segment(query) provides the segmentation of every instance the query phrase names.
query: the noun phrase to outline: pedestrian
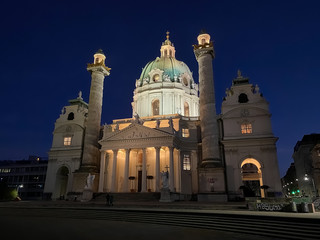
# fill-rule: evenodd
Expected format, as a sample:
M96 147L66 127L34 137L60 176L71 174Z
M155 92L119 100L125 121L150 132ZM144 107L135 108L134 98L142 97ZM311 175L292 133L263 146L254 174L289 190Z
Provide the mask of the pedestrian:
M110 201L109 199L110 205L111 206L113 206L113 195L110 195Z
M107 193L106 198L106 205L109 206L110 206L110 197L109 193Z

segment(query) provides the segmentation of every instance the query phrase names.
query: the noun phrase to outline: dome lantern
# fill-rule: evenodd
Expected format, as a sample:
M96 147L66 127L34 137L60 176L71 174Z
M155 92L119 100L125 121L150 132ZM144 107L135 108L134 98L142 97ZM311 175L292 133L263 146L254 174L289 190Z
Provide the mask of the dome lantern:
M166 40L163 42L160 50L161 54L161 58L164 57L168 57L175 58L175 48L173 44L169 39L169 33L167 30L166 34L167 34L166 36Z

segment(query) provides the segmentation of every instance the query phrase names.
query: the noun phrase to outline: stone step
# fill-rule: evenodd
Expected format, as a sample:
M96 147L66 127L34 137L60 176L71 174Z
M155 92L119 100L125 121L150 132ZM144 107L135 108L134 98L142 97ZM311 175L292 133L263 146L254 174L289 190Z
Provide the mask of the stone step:
M158 192L153 192L149 193L111 193L111 194L113 197L114 201L119 202L136 202L155 201L159 201L160 197L160 193ZM93 203L95 201L105 201L107 193L99 193L95 194L93 200L92 198Z

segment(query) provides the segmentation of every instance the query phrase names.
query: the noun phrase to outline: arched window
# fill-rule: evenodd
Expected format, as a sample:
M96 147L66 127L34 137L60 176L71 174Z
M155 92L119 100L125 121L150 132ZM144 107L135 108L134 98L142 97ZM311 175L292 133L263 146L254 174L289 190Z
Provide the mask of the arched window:
M186 77L184 77L183 80L183 84L186 86L188 86L188 81Z
M74 118L74 113L72 111L70 114L69 112L68 119L69 120L73 120Z
M238 98L238 102L241 103L247 103L248 102L248 98L246 94L245 93L241 93Z
M204 38L202 39L201 40L201 44L204 45L206 43Z
M152 115L159 115L159 101L160 100L156 99L154 101L153 99L152 106Z
M153 77L153 81L156 82L158 82L160 78L160 75L159 74L155 74Z
M186 101L184 104L184 116L185 116L189 117L190 113L189 115L189 105Z

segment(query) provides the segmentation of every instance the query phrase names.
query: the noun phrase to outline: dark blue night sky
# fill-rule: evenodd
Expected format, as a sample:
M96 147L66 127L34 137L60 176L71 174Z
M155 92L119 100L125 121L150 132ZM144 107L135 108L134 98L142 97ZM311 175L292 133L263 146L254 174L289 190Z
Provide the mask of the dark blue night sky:
M90 75L86 70L86 64L93 62L93 54L101 47L107 56L106 65L111 68L111 75L105 79L102 118L102 123L109 123L114 119L131 117L131 103L136 79L140 77L141 71L148 61L153 60L160 55L160 47L165 38L166 30L170 31L170 39L176 47L176 58L187 64L198 83L198 70L192 47L201 29L205 29L213 38L216 56L213 62L217 107L218 114L226 88L230 87L238 69L254 84L258 84L262 93L270 104L273 132L279 139L277 144L280 173L282 177L292 161L293 146L306 134L320 133L319 91L320 87L320 1L296 1L246 1L205 1L32 1L21 1L5 1L0 8L1 31L0 44L0 79L1 83L0 96L2 114L0 118L0 159L18 160L25 159L30 155L46 156L51 146L55 120L59 117L62 107L68 104L68 100L76 98L81 89L85 102L89 99Z

